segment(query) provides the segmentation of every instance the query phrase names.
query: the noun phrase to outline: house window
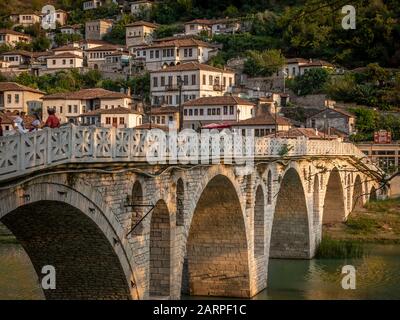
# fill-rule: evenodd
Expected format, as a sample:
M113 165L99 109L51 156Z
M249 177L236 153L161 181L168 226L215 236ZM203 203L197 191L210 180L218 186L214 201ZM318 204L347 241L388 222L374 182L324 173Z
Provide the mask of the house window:
M211 74L209 77L209 84L210 86L213 85L213 77Z
M153 77L153 87L158 87L158 78L157 77Z
M193 49L191 47L189 50L188 48L189 56L190 57L192 57L193 53Z
M56 64L56 60L54 60L52 62L54 66Z
M64 65L66 65L66 60L64 58L62 61L63 66Z
M110 117L106 117L106 124L109 125L111 124L111 118Z
M229 114L232 115L234 114L234 107L233 106L229 106Z
M70 105L68 105L68 113L72 113L72 106Z
M195 109L194 111L194 115L197 116L198 116L198 109Z
M150 59L153 59L154 55L154 51L152 50L150 50Z
M161 81L161 86L165 86L165 77L163 76L161 76L161 80L160 83Z
M187 57L188 55L188 50L186 49L184 49L184 57Z
M70 63L72 66L73 62L73 59L70 59Z
M156 50L155 53L155 57L158 58L159 58L159 50Z
M229 86L233 86L232 85L233 80L232 77L229 77Z
M228 108L229 107L225 106L223 108L223 114L226 115L228 114Z
M200 112L200 116L203 116L204 111L205 110L201 109L198 111Z
M188 85L188 81L189 83L188 79L188 75L184 75L184 85Z
M206 75L203 75L203 77L202 84L205 85L206 85Z
M15 103L19 103L19 94L15 94Z
M125 118L124 117L120 117L119 120L120 125L124 125L125 123Z
M187 116L187 109L184 109L184 116Z
M220 115L221 114L221 110L222 109L218 108L215 110L217 111L217 115Z
M7 94L7 101L10 105L12 102L12 98L11 94Z
M208 108L207 111L207 115L211 115L211 108Z
M214 108L212 108L212 115L216 115L216 109Z
M196 74L193 74L191 77L192 85L196 85Z
M77 114L78 112L78 106L76 105L74 105L74 113Z
M193 116L193 110L191 109L189 109L189 116Z

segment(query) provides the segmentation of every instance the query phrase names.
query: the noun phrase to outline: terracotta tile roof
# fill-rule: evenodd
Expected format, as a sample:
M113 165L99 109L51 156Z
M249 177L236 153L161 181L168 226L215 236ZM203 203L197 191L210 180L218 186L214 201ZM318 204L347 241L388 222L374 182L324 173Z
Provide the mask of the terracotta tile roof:
M114 51L119 50L124 48L122 47L117 45L109 44L105 44L100 46L91 48L86 50L86 52L99 51Z
M12 112L8 112L4 113L0 112L0 117L2 120L2 124L9 125L13 125L14 123L14 119L16 118L16 114ZM32 123L35 119L34 117L29 115L24 115L26 116L22 117L26 129L30 129Z
M286 131L281 131L277 132L276 136L282 138L289 138L306 137L310 139L335 139L339 138L337 136L324 134L323 132L315 130L314 128L293 128ZM276 135L271 133L270 137L274 137Z
M2 53L1 56L10 55L18 55L30 57L33 56L33 52L31 52L23 50L12 50L14 51L10 51Z
M8 29L0 29L0 34L10 34L20 36L24 36L28 38L32 38L28 35L23 33Z
M229 96L231 95L227 96L205 97L203 97L188 101L183 104L185 107L196 106L229 105L245 105L254 106L254 104L249 101L239 97L235 96Z
M84 39L77 42L80 44L94 44L105 45L110 43L107 42L102 40L86 39L88 40Z
M326 108L324 109L319 111L309 117L309 118L313 118L318 115L327 111L331 111L339 113L346 116L347 117L352 118L356 117L354 115L349 112L342 109L336 108Z
M233 74L234 72L230 70L226 70L210 66L211 65L201 64L197 62L187 62L189 63L184 63L179 65L171 66L155 71L150 72L152 73L167 72L188 71L200 70L207 71L217 72L222 73L222 72L227 73L231 73Z
M65 52L65 53L50 55L52 56L46 56L46 59L65 58L76 58L83 59L83 57L78 55L72 54L74 53Z
M302 63L302 64L310 62L309 61L309 60L302 58L287 58L286 61L287 64Z
M209 47L213 48L214 46L206 42L199 40L195 39L193 37L189 38L177 38L165 41L159 41L149 46L148 48L157 48L176 47Z
M179 108L178 107L170 106L164 106L160 107L156 107L151 109L151 113L152 115L161 114L166 114L175 113L179 112Z
M0 82L0 92L9 91L27 91L40 94L45 94L45 93L37 89L36 89L29 87L13 82Z
M275 125L275 116L269 113L264 114L264 115L239 121L232 126L252 126L271 125ZM291 123L285 118L278 115L276 117L276 123L279 125L291 125Z
M146 123L135 127L135 129L147 129L147 130L151 128L152 129L160 129L166 132L170 131L168 130L170 129L166 126L156 124L152 123L150 126L150 123Z
M333 68L334 66L334 65L326 61L322 60L311 60L313 61L308 61L308 62L304 64L299 66L301 68L312 67L316 66L317 67L321 67L326 66L324 67L329 67Z
M73 45L63 45L65 46L61 46L53 49L53 51L69 51L73 50L77 51L81 50L80 47L77 47Z
M146 26L152 28L158 28L159 26L159 24L149 22L145 21L140 20L142 21L137 21L126 25L126 27L142 26Z
M79 100L94 99L107 99L130 98L129 96L123 93L116 92L107 90L100 88L93 88L89 89L83 89L79 91L74 92L58 93L44 96L42 99L47 100L54 99L71 100L75 99Z
M211 25L212 20L206 19L195 19L185 23L186 24L198 24L207 25Z
M116 107L118 108L110 109L98 109L90 111L80 115L80 117L85 116L95 116L103 114L141 114L140 112L126 108L122 107Z
M78 29L82 28L82 25L78 24L75 24L71 25L65 25L59 28L62 29Z

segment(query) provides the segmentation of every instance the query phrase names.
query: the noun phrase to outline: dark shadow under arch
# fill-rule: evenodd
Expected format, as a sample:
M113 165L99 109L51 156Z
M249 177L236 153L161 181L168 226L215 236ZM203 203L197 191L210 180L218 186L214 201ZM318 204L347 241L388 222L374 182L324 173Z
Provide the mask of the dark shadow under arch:
M311 252L310 248L308 215L305 195L299 174L294 168L290 168L284 175L277 197L277 201L273 221L270 245L270 258L301 258L306 259L310 258Z
M357 175L353 186L352 208L352 210L359 209L363 207L363 198L362 200L363 194L362 187L362 183L361 179L359 175Z
M41 277L42 266L49 265L54 266L56 271L56 290L44 290L45 299L130 299L129 287L119 259L113 247L98 226L87 216L78 209L64 202L52 201L39 201L34 203L22 206L4 216L0 221L14 234L29 256L37 273ZM116 238L115 246L120 245Z
M159 200L156 204L151 218L150 235L150 296L163 296L165 297L170 296L171 276L170 268L171 264L171 231L169 212L166 204L163 200Z
M211 180L203 191L196 206L192 219L187 244L187 264L185 265L187 276L183 275L183 279L187 278L190 295L204 295L231 297L250 297L250 284L248 262L248 248L244 220L237 192L229 179L219 174ZM185 284L181 287L185 289Z
M334 168L331 172L329 178L327 186L326 191L324 202L323 217L323 224L330 223L341 222L345 220L345 203L342 184L339 172L337 168Z

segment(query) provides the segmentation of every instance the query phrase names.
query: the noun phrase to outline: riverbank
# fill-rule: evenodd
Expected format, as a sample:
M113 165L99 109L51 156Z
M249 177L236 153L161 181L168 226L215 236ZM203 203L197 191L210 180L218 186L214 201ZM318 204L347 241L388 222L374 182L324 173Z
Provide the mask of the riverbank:
M5 224L0 223L0 245L3 244L17 244L18 242L15 237L4 225Z
M323 238L329 238L335 240L358 242L364 243L387 244L400 244L400 198L391 199L368 202L364 208L353 211L350 215L346 223L340 223L325 225L323 228Z

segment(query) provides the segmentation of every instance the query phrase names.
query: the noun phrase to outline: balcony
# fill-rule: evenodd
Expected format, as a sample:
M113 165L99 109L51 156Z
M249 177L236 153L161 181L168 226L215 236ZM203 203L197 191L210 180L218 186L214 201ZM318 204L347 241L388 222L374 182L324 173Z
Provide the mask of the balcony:
M224 88L226 88L222 85L218 84L214 84L213 86L213 90L216 91L224 91Z
M179 91L179 86L176 84L169 84L165 85L165 91Z

